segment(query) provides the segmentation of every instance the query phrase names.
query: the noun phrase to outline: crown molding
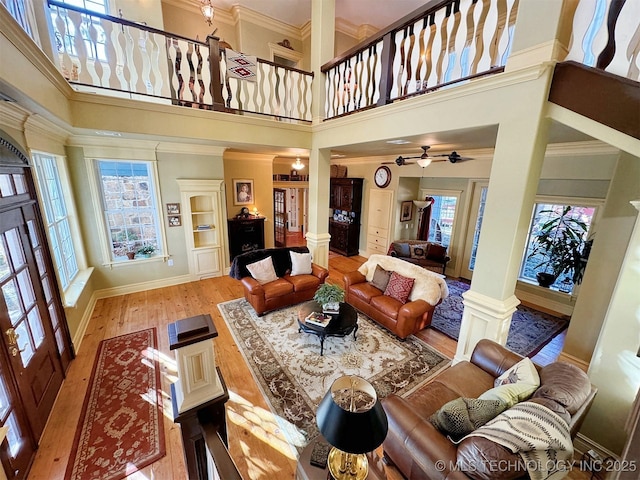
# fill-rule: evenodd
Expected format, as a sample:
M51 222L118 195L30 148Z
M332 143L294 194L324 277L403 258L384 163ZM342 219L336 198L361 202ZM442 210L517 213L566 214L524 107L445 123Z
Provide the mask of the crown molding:
M157 145L156 152L192 155L200 155L207 156L222 157L225 151L228 147L209 145L182 143L167 142L162 142Z
M272 164L277 155L271 154L265 154L251 153L235 151L226 151L224 154L224 160L239 160L259 162L263 162L267 163Z
M26 110L16 103L4 101L0 101L0 126L16 130L22 131L25 122L31 114L31 113Z
M301 40L302 38L303 42L305 40L311 36L311 22L310 20L300 27Z
M301 29L257 12L248 8L237 5L234 5L232 9L233 14L236 21L244 21L259 25L284 34L301 41L302 40Z
M358 37L358 26L354 24L343 18L335 18L335 28L336 32L339 32L357 39Z
M33 114L27 118L24 124L26 134L31 133L41 136L47 137L49 139L60 143L65 144L71 133L55 124L39 114Z
M547 147L545 156L551 157L585 155L617 155L621 152L619 149L613 146L597 140L586 141L550 144Z

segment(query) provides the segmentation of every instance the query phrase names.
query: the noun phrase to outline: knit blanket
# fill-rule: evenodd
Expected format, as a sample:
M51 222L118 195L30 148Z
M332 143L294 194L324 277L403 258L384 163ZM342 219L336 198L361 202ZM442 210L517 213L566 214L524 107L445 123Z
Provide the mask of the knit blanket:
M419 299L424 300L431 305L435 305L441 300L448 296L448 286L443 276L431 271L425 269L420 266L410 263L396 257L374 254L357 270L365 276L368 283L372 280L375 272L376 264L388 271L394 271L401 275L415 279L414 285L408 299L412 301Z
M559 480L567 475L573 455L573 446L568 425L563 419L545 406L532 402L521 402L502 413L466 437L477 436L484 437L501 445L522 457L531 480Z

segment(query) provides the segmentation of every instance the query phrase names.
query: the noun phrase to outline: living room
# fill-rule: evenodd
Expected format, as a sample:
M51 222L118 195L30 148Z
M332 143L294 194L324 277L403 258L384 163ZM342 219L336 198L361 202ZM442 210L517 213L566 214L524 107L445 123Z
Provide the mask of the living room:
M103 158L157 161L162 204L182 201L176 178L223 178L227 187L225 217L232 218L240 208L232 204L232 179L249 177L256 187L255 206L263 212L271 211L274 154L264 150L287 147L290 154L309 157L309 177L327 179L330 162L348 166L349 176L364 178L372 186L373 173L382 162L393 161L398 154L413 155L429 139L420 137L447 131L452 139L449 151L454 149L483 124L493 128L492 147L467 147L462 153L475 159L457 164L436 163L426 168L391 165L392 181L386 188L393 191L398 212L402 201L414 200L429 189L459 191L463 214L454 234L453 259L449 267L451 276L460 276L464 232L471 226L471 202L475 184L484 179L494 183L501 177L518 176L520 165L498 171L493 158L528 156L535 148L503 142L505 119L483 107L471 112L466 104L472 94L453 99L452 89L411 101L411 107L393 106L380 115L370 112L323 123L311 134L308 126L261 121L239 117L228 120L223 113L190 111L178 112L176 107L148 105L130 101L76 93L44 66L41 72L33 66L42 62L37 53L28 51L11 63L22 67L3 70L3 84L11 87L5 91L23 100L17 105L3 104L3 129L31 150L66 156L87 256L86 266L94 270L73 308L66 308L67 321L76 345L91 316L91 309L100 298L191 280L184 232L179 228L166 228L166 249L156 258L119 267L105 266L86 159ZM628 201L638 198L633 185L637 156L619 150L634 151L635 143L582 120L581 143L545 148L540 178L524 182L529 189L537 187L537 194L588 198L599 202L604 212L597 230L610 232L597 240L588 275L581 286L574 313L565 351L588 365L602 329L605 316L631 234ZM479 291L493 298L503 299L510 286L516 283L515 265L518 252L505 259L503 253L512 243L508 222L521 226L529 222L530 214L518 214L519 221L513 220L513 212L496 212L490 225L497 239L491 252L492 238L479 266L481 284L495 284L495 291ZM310 199L321 208L311 209L309 221L310 238L318 245L326 234L328 181L309 182ZM347 154L366 141L373 150L376 141L407 137L414 141L410 148L380 156L367 152L331 160L329 149ZM484 105L512 105L529 91L504 89L492 97L474 100ZM504 184L496 194L507 211L513 196ZM630 319L613 322L608 328L631 332L635 327ZM395 212L393 227L397 237L411 236L404 232ZM266 228L266 246L273 245L273 228ZM631 405L627 397L622 413L616 416L619 424ZM123 137L96 136L95 131L121 133ZM238 147L248 143L248 137L254 141L253 152ZM184 17L195 23L197 10ZM495 283L495 276L508 271L503 280ZM165 255L173 259L173 268L163 261ZM189 31L207 32L205 24ZM510 134L518 139L524 134L516 129ZM3 52L9 55L13 47L3 45ZM599 418L608 418L604 404ZM74 99L60 107L62 97ZM8 24L2 31L12 32L15 27ZM229 267L227 256L223 255L224 269ZM448 105L443 110L437 106L441 101ZM598 431L601 419L590 430ZM513 111L504 118L511 118L519 112ZM369 187L362 204L367 205ZM505 227L495 222L502 217ZM455 112L466 112L465 119ZM360 244L367 244L363 233Z

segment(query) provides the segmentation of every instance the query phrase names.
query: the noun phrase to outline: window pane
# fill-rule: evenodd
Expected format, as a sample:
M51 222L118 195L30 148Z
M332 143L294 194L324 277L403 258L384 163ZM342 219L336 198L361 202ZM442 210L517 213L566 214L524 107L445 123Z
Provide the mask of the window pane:
M431 222L428 241L440 243L447 247L450 245L453 224L455 213L457 198L453 196L449 196L433 195L434 202L431 208Z
M8 422L4 425L8 427L7 438L9 446L9 451L10 455L14 458L18 455L22 444L22 439L23 434L19 428L18 423L15 417L15 413L12 412L7 421Z
M472 249L469 265L469 270L473 271L475 266L475 262L479 240L483 218L488 188L483 186L481 190L481 195L476 223L473 240Z
M595 211L595 207L575 206L556 204L537 203L534 208L525 254L520 273L520 278L535 282L538 272L552 274L555 278L551 288L570 293L574 288L573 275L575 268L571 267L569 271L563 271L555 277L560 268L554 260L554 256L546 249L541 247L537 240L548 231L551 242L563 238L567 239L559 245L566 247L561 250L565 258L569 259L572 266L576 263L570 259L576 258L575 243L571 243L571 238L576 238L576 242L586 242L589 230ZM578 254L582 251L583 245L578 243ZM569 237L563 237L563 232L570 233Z
M135 252L141 247L147 245L153 245L158 251L160 246L159 215L156 207L157 203L154 197L153 179L150 162L103 161L97 161L104 208L104 214L111 245L112 261L125 261L127 252Z

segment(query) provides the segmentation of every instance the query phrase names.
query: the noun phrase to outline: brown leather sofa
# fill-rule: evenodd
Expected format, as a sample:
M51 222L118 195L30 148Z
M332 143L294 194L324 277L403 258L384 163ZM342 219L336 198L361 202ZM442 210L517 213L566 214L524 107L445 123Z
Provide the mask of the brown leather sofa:
M344 274L345 294L346 302L376 321L402 339L423 329L430 325L432 320L434 309L448 293L445 282L437 275L412 266L408 266L402 261L382 255L372 255L366 263L360 267L360 271L349 272ZM389 271L397 271L393 268L398 268L400 274L405 274L415 279L414 290L418 287L418 282L428 282L431 287L430 303L423 299L415 299L404 304L397 300L386 295L367 280L366 272L362 273L364 267L374 268L381 262L381 266Z
M430 416L446 403L459 397L476 398L494 386L494 380L523 358L491 340L484 339L478 343L469 362L463 361L446 370L432 381L404 398L391 394L381 401L387 414L389 426L388 433L383 445L385 459L396 466L408 480L504 480L529 477L522 464L520 456L485 438L470 436L457 445L429 421ZM545 380L532 396L545 397L542 401L553 405L554 411L570 416L569 426L572 439L576 435L594 399L597 389L590 384L586 376L574 366L558 361L549 370L557 378ZM508 465L509 469L493 468L497 465ZM536 366L544 379L543 370Z
M447 255L447 248L439 243L430 242L423 240L396 240L390 244L387 254L436 272L444 275L447 264L451 258ZM426 245L422 256L412 256L411 246Z
M254 250L237 256L233 260L229 274L233 278L241 281L243 286L245 299L251 304L258 315L262 317L266 312L312 299L319 285L324 282L329 273L327 269L312 263L312 273L290 276L292 265L289 252L304 253L309 253L308 247L289 247ZM274 269L278 279L265 284L261 284L253 278L247 268L248 265L261 260L270 256L272 258Z

